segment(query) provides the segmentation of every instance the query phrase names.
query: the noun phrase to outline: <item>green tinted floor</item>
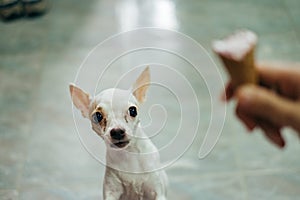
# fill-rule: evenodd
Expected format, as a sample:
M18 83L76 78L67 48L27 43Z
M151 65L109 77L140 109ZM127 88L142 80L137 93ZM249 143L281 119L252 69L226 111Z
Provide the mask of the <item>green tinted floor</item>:
M299 61L300 49L300 0L203 0L173 1L169 0L153 1L149 0L141 1L135 0L109 1L52 0L52 8L46 15L35 19L21 19L0 24L0 200L25 200L40 199L75 200L102 199L102 184L104 169L83 147L76 133L68 88L68 83L74 81L78 69L88 53L100 42L114 34L140 27L158 27L179 31L191 37L201 44L211 53L210 47L212 39L223 37L238 28L248 28L259 34L259 44L256 57L263 60L278 60ZM242 200L263 200L267 199L278 200L297 200L300 195L300 161L299 157L300 147L299 140L291 130L286 130L287 146L284 150L278 150L264 139L259 130L250 135L234 117L234 105L229 103L224 127L219 140L212 152L203 159L198 159L198 152L204 136L203 130L208 127L210 112L210 101L206 88L199 82L190 78L197 89L195 93L202 98L199 106L202 116L198 136L191 147L173 165L166 168L169 179L169 199ZM152 88L150 100L155 99L158 103L168 101L169 96L164 96ZM108 79L118 77L120 73L131 70L124 67L110 72ZM178 124L177 113L169 116L169 130ZM208 80L216 78L209 68L204 68ZM161 140L172 137L172 131L166 130ZM115 44L108 47L108 53L118 49L120 44ZM185 120L194 122L193 107L190 115L185 116ZM221 94L221 89L216 86L216 94ZM225 81L226 73L219 67ZM189 104L189 96L182 103ZM165 104L176 111L176 106ZM221 66L217 58L213 56L218 65ZM84 81L88 82L90 77L85 77ZM161 74L161 79L169 75ZM123 63L136 62L130 60Z

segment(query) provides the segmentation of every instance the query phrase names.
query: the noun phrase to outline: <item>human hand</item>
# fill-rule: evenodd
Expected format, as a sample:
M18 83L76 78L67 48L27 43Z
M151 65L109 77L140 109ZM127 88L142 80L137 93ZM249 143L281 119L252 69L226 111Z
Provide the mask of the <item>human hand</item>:
M241 121L245 124L247 128L251 131L256 127L260 127L268 139L279 147L284 147L285 143L280 130L284 127L291 127L298 132L299 137L300 135L300 64L293 64L294 66L287 64L263 63L256 66L260 82L260 86L250 85L245 85L234 90L230 82L227 86L224 96L224 100L236 99L237 103L236 108L236 114Z

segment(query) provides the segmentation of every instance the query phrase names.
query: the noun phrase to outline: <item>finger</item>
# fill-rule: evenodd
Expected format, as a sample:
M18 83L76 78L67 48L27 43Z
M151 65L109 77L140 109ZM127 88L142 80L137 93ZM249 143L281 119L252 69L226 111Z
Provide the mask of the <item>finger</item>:
M254 119L241 109L241 107L237 105L236 110L236 114L240 120L244 123L248 130L248 131L252 131L256 126L257 124Z
M280 128L272 125L268 123L264 122L260 123L259 124L259 125L262 129L264 131L264 135L265 135L267 139L276 145L280 148L283 148L285 145L285 141L282 136L280 130Z
M256 64L257 73L258 71L260 78L261 78L267 82L274 83L275 83L281 80L282 79L287 80L296 75L298 76L299 73L300 63L293 63L273 62L260 62Z
M300 79L299 81L300 73L300 69L299 71L300 64L298 63L294 64L288 63L290 64L284 63L260 63L258 64L257 65L257 69L259 76L260 85L264 86L270 89L272 89L278 93L291 99L296 99L299 97L300 93L300 87L297 85L300 85ZM298 68L294 67L298 65Z
M259 126L264 132L265 137L267 137L272 143L276 144L279 148L283 148L285 146L285 142L281 135L280 131L280 127L274 126L262 120L259 120L255 119L247 114L246 112L245 114L241 108L242 107L237 106L236 111L237 116L241 119L248 129L250 131L251 131L257 126Z
M244 113L246 113L250 116L260 119L264 119L266 121L279 127L290 125L300 130L300 104L280 97L277 95L265 89L255 86L243 86L237 89L236 96L238 102L238 106L242 109Z
M284 68L280 67L277 65L273 63L258 63L256 66L259 77L262 82L266 84L271 85L275 84L282 78L282 74L285 73L286 70Z

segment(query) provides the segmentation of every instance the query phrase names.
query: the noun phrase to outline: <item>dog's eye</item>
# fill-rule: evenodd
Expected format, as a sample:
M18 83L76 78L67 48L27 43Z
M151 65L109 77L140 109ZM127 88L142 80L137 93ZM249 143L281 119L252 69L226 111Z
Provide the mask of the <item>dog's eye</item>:
M99 123L103 118L102 114L99 112L95 112L97 113L93 114L92 118L94 123Z
M136 117L137 115L137 111L136 107L132 106L130 107L129 108L129 113L131 117Z

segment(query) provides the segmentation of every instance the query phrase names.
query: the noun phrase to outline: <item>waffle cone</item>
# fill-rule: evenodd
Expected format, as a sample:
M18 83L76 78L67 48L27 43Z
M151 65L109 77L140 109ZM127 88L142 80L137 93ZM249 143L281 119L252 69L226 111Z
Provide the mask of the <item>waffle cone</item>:
M256 84L258 80L257 79L257 74L255 69L254 58L254 47L252 50L248 52L242 60L236 60L220 55L220 57L231 78L231 82L234 87L237 87L244 84Z
M226 39L219 41L218 40L219 44L215 44L213 48L215 52L221 59L223 63L231 78L231 83L234 88L244 84L256 84L258 81L257 73L255 67L255 55L256 39L256 35L249 31L241 31L243 32L238 32L234 34Z

